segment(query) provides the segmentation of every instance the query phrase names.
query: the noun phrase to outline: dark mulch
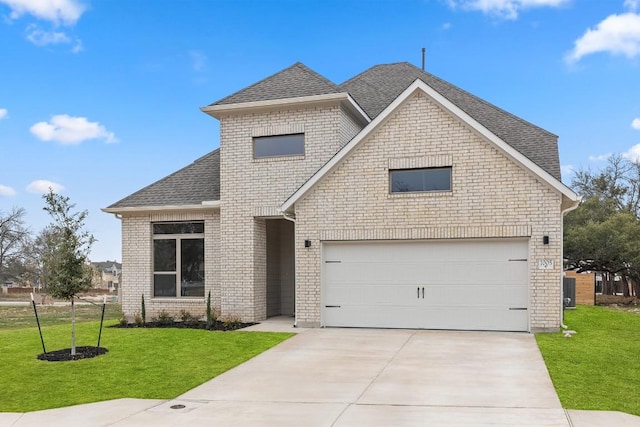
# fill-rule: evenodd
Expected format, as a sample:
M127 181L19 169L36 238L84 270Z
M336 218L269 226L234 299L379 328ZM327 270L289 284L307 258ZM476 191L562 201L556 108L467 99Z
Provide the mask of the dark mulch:
M640 299L634 296L626 297L619 295L596 295L596 305L612 305L614 304L619 305L623 305L627 306L640 304Z
M122 322L116 325L110 326L116 328L178 328L199 329L215 331L230 331L242 329L256 324L258 323L226 322L216 321L210 326L208 326L206 321L191 321L187 322L177 321L163 321L147 322L143 324L131 323L126 323Z
M60 361L65 361L78 360L90 358L105 354L109 351L105 347L86 346L78 346L76 349L76 354L72 356L71 353L71 348L63 349L40 354L36 357L40 360L55 362Z

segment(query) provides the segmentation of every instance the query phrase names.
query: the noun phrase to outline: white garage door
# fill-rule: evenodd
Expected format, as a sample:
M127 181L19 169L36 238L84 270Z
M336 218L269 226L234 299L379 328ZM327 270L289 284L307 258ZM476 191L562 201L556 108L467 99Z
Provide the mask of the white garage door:
M449 240L393 242L332 242L323 244L322 291L322 322L324 326L404 328L475 330L528 331L528 241L519 239L497 239L493 240Z

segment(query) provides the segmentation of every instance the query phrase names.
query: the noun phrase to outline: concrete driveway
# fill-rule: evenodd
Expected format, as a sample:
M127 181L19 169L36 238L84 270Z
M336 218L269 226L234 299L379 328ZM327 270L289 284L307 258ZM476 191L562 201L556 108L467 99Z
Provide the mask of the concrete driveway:
M366 426L534 426L571 426L556 394L532 334L519 333L494 333L430 331L349 329L311 329L297 335L274 348L171 401L125 399L26 414L9 421L14 426L40 425L43 420L49 425L169 426ZM593 425L584 421L576 426Z

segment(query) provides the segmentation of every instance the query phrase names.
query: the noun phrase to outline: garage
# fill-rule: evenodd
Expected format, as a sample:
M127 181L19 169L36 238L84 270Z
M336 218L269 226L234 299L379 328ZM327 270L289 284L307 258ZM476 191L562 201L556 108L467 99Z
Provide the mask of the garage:
M528 239L474 239L463 240L322 242L322 326L347 327L404 328L468 330L529 331L528 304L529 299L528 260Z

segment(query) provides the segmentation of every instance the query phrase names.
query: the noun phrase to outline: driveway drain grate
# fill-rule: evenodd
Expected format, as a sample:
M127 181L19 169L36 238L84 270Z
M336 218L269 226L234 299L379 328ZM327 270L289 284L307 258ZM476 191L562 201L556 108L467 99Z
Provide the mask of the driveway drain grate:
M187 406L181 404L178 404L170 406L171 409L183 409Z

